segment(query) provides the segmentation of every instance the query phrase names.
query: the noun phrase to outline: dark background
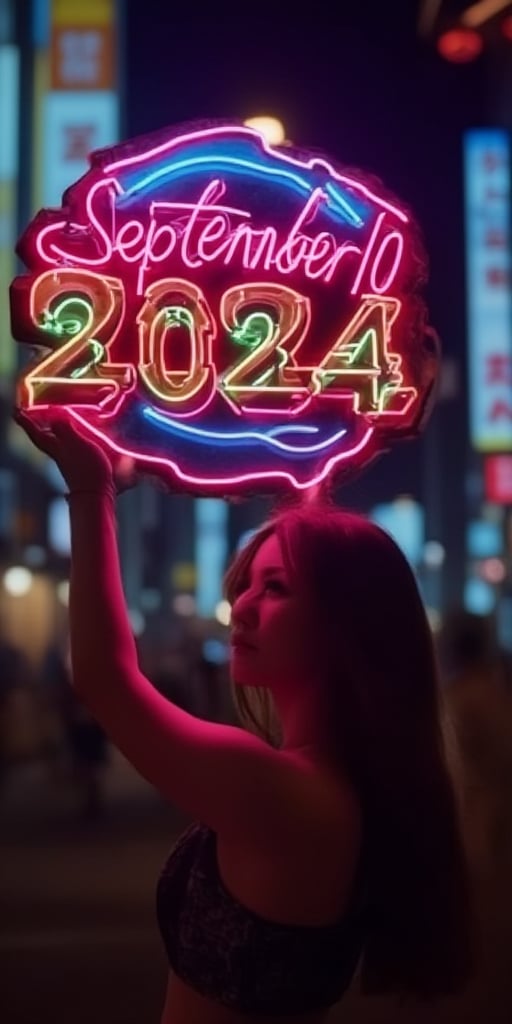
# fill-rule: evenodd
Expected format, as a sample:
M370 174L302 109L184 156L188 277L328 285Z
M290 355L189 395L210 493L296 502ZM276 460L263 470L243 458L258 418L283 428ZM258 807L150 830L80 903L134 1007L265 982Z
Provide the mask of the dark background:
M323 149L342 164L373 173L412 210L422 230L430 264L430 278L426 293L431 322L441 337L443 354L457 380L454 400L437 404L424 437L396 445L385 457L336 493L337 500L362 510L406 492L425 505L426 537L441 537L451 552L443 583L445 604L457 602L464 573L465 468L467 451L466 358L462 140L465 129L496 121L499 72L491 54L465 65L448 63L418 32L418 4L413 0L305 5L301 13L298 4L170 4L162 7L154 0L127 4L125 62L123 73L125 103L124 137L136 136L182 121L208 117L244 119L259 113L273 113L283 121L288 136L295 144Z

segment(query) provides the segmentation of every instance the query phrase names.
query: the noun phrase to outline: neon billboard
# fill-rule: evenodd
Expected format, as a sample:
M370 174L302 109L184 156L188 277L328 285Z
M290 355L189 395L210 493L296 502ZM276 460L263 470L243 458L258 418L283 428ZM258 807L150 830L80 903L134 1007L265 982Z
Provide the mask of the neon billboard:
M132 455L143 469L161 474L171 485L195 494L228 495L248 491L300 490L357 471L397 439L416 435L430 407L438 364L437 343L427 324L421 289L425 280L425 260L417 228L403 206L360 173L348 173L322 155L267 144L255 130L236 125L194 125L131 141L93 154L88 172L64 193L62 209L40 211L19 241L18 252L29 270L11 284L12 333L19 341L42 348L19 382L19 404L41 411L62 404L89 432L109 448Z

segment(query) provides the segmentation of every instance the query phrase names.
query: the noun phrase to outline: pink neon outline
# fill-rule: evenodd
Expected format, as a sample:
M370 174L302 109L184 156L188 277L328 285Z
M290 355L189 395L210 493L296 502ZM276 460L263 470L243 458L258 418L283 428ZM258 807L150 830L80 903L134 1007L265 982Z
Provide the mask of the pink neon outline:
M262 415L286 415L295 417L306 409L315 395L327 400L339 400L339 394L323 391L318 375L327 360L332 353L332 347L317 367L295 366L297 370L304 372L310 371L311 376L306 395L303 402L293 408L281 409L246 405L243 400L237 406L228 391L217 388L218 379L215 366L211 363L208 364L213 371L209 393L202 404L188 412L172 411L180 419L196 418L210 405L217 393L227 402L232 410L239 416L243 413ZM221 317L225 327L229 329L226 317L225 303L228 297L237 292L240 296L238 305L242 306L252 300L252 294L246 294L260 291L263 296L270 292L270 298L280 302L279 291L286 299L292 296L297 302L296 312L299 312L301 306L305 306L306 318L297 340L289 351L290 358L294 361L311 321L309 300L300 293L290 287L272 282L252 282L244 286L235 286L225 291L221 299L220 308ZM350 322L359 321L364 317L364 304L377 298L377 305L394 306L388 317L386 337L384 341L387 360L396 363L393 372L398 372L403 382L403 375L399 368L402 362L402 356L387 350L391 327L399 314L402 304L397 298L376 294L363 295L363 303L352 319L342 332L341 336L347 332ZM121 367L125 370L131 369L134 373L128 390L112 377L104 377L104 386L114 389L101 402L88 404L89 409L103 407L119 394L120 398L117 409L136 385L137 376L141 376L141 382L146 384L149 391L153 391L140 370L141 361L136 366L132 363L111 363L112 367ZM33 319L34 292L42 280L49 277L55 278L67 271L83 278L85 287L88 281L105 283L112 297L109 279L83 268L57 268L42 272L31 287L31 315ZM206 306L208 318L213 326L214 322L202 288L184 279L178 278L169 278L153 283L150 288L155 289L164 284L172 291L184 290L187 295L189 287L199 293L198 301ZM33 391L37 384L61 383L67 378L36 375L37 366L31 369L24 380L24 385L29 389L30 407L35 407L36 401ZM408 386L403 388L398 381L398 386L395 392L395 396L407 390L411 393L411 399L402 410L385 410L380 407L377 411L367 413L370 415L405 416L418 394L417 389ZM288 386L270 388L250 386L236 389L242 392L251 390L255 394L271 391L277 394L298 394L301 389L299 384ZM108 344L109 348L121 329L123 318L122 311L117 327ZM332 371L337 377L358 373L347 366L346 370ZM116 284L121 286L122 296L121 305L124 312L125 304L124 288L122 280L112 279ZM360 397L359 392L353 391L354 411L357 415ZM99 385L99 381L86 379L81 380L81 385ZM139 333L143 325L139 311L137 318ZM372 376L371 371L364 370L360 373L367 378ZM211 347L216 332L214 328L209 349L212 356ZM76 407L82 403L68 403ZM51 359L52 352L44 358ZM353 390L349 385L346 391ZM38 408L44 407L37 403ZM292 333L295 328L292 323ZM26 379L33 376L33 380Z
M278 304L280 322L281 314L293 316L291 324L284 327L281 338L281 322L277 338L267 349L270 354L280 348L296 334L296 338L289 349L285 348L290 365L290 372L303 370L297 365L296 356L303 343L311 325L311 304L310 299L288 286L280 283L255 281L241 286L234 286L224 291L219 306L221 320L226 330L230 332L230 323L243 310L244 306L260 300ZM233 393L242 395L250 391L253 395L274 393L289 397L302 391L307 393L300 408L307 407L311 398L309 385L294 384L271 387L252 385L226 385L224 381L220 393L233 405ZM247 356L231 367L227 375L228 380L254 358L255 352L251 352ZM262 412L289 414L290 409L276 410L260 408L254 411ZM253 407L244 406L242 398L239 407L245 412L251 412Z
M243 126L232 126L226 125L188 133L165 142L154 148L143 153L114 162L105 166L102 170L107 174L132 165L137 164L195 140L205 139L214 135L226 134L235 131L241 135L245 135L257 139L266 153L298 168L311 170L319 166L326 168L330 176L336 180L360 191L369 199L395 215L404 223L408 223L409 219L405 213L397 207L375 194L364 184L339 173L335 171L328 161L323 158L313 157L305 163L271 146L256 130Z
M255 255L246 261L245 254L242 263L244 269L255 270L266 246L267 250L263 263L266 270L270 270L272 261L269 249L277 253L281 261L287 256L291 266L287 269L275 267L276 273L285 274L294 274L301 261L307 262L309 255L307 251L308 243L312 249L320 236L328 234L322 231L312 238L298 234L291 237L293 227L297 224L297 220L282 245L278 249L276 229L270 225L262 230L252 230L251 242L259 235L263 237ZM142 221L134 219L121 225L118 232L115 228L115 193L111 208L113 225L112 240L108 239L104 225L92 215L92 204L94 196L99 189L114 184L119 195L124 190L115 179L107 179L96 183L90 190L86 198L87 211L99 231L101 240L108 245L110 255L101 260L80 259L80 264L87 264L91 266L101 266L109 262L114 252L118 252L120 258L125 264L134 263L146 257L153 263L163 262L168 256L167 251L157 257L147 246L147 239L142 251L133 256L127 255L122 247L117 244L119 238L125 237L129 227L135 225L136 230L141 227L142 235L141 242L144 238L144 225ZM353 449L333 457L316 478L300 484L292 474L280 471L251 474L230 479L206 480L187 476L178 466L164 458L127 452L136 458L158 463L169 467L179 479L206 486L215 486L224 484L239 483L252 480L286 478L298 489L304 489L321 481L338 461L358 454L371 439L374 428L370 428L362 440ZM398 271L404 251L404 237L399 231L393 230L380 240L379 247L371 268L370 278L373 289L380 297L384 297L384 293ZM394 214L404 223L408 223L409 219L402 211L373 193L363 184L336 172L326 160L313 158L306 163L300 161L276 150L265 142L255 130L242 128L236 129L239 133L256 137L266 152L277 157L282 161L300 168L325 167L334 180L346 183L386 210ZM233 131L228 126L194 133L171 140L152 150L107 166L102 170L106 173L119 167L123 167L148 160L156 154L184 145L190 140ZM349 242L349 251L354 251L363 256L351 294L356 294L366 271L385 215L380 213L370 235L370 239L362 250L354 246L350 249ZM388 273L385 284L379 288L376 286L375 279L381 258L393 236L398 238L398 248L392 268ZM331 280L344 253L339 251L344 247L336 245L336 240L333 236L335 251L327 260L326 265L315 271L304 270L305 276L315 281L324 274L326 282ZM66 269L54 264L55 260L43 255L43 247L46 237L50 232L60 230L70 222L61 221L44 227L36 237L36 248L42 260L53 265L55 270ZM120 452L126 451L76 413L76 409L83 406L77 405L72 408L68 406L70 413L94 433L105 440L110 447ZM173 415L182 418L197 418L212 400L217 389L215 380L210 398L201 408L185 414L176 413L173 408ZM296 416L309 405L314 395L310 393L299 407L293 410L283 410L283 415ZM415 388L399 389L414 392L406 408L398 412L387 410L387 416L402 416L407 412L418 393ZM237 238L232 235L223 245L229 250L224 261L225 266L230 265L229 251L237 251ZM250 414L276 415L282 410L249 408L241 407ZM163 204L153 203L151 207L151 217L158 206L180 206L195 209L194 204ZM50 243L50 251L63 255L65 259L70 259L70 254ZM164 224L159 226L154 234L153 242L161 230L173 230L172 224L168 225ZM109 402L114 396L107 396L100 403L83 408L96 408ZM203 263L213 262L219 256L215 252L211 258L201 256ZM128 392L121 392L115 412L117 412ZM306 218L308 203L298 215L302 223ZM267 235L274 232L276 236L273 243L267 241ZM137 375L137 368L131 364L113 364L129 367ZM213 207L214 216L220 216L221 207ZM120 392L120 385L105 378L105 386L113 382ZM219 391L225 401L232 405L225 392ZM292 251L298 245L299 255L292 258ZM139 278L144 276L146 265L139 269ZM227 208L233 213L240 214L245 212L232 208ZM202 237L202 233L196 246L199 252ZM234 411L240 416L242 411L237 407ZM313 195L317 192L322 193L322 189L315 189ZM190 262L190 266L194 267L199 264ZM382 410L379 415L385 415L386 410ZM75 269L79 271L82 267L78 265ZM36 408L46 408L43 404ZM187 265L186 259L182 257L183 262ZM309 369L300 366L300 370ZM109 412L109 418L115 413ZM134 382L130 390L136 386ZM340 396L328 395L333 398ZM248 227L246 224L238 227ZM403 358L399 355L400 363ZM90 381L91 385L97 381ZM297 393L297 387L293 390ZM376 412L371 416L377 416ZM278 391L283 389L272 389Z
M140 228L140 235L135 244L139 243L144 240L145 234L143 222L132 219L132 220L125 222L118 231L116 237L116 249L123 261L129 264L132 263L136 263L140 258L140 253L138 252L133 256L126 255L119 247L119 239L123 232L135 225L136 229Z
M127 265L139 262L136 291L141 295L148 266L165 261L175 249L181 262L191 270L221 260L225 267L231 266L242 242L242 257L239 261L245 270L255 270L264 252L263 265L266 270L275 269L275 273L283 276L294 275L300 270L308 280L321 280L330 283L342 259L350 254L363 256L350 293L357 294L386 214L379 214L364 247L348 241L337 244L335 236L331 236L334 249L316 269L310 269L311 252L317 246L319 237L325 242L331 233L323 231L311 236L302 233L302 227L312 220L325 192L320 188L314 189L295 219L283 241L279 240L273 224L260 229L247 224L238 224L230 234L226 224L226 236L209 256L204 251L203 233L215 219L222 214L251 218L247 210L212 204L202 205L205 198L219 198L227 191L223 179L213 179L204 189L196 203L152 202L148 207L150 217L148 225L138 218L133 218L116 228L115 196L123 193L122 187L114 177L94 182L86 196L85 203L89 226L97 233L105 251L101 257L75 257L81 266L103 267L109 263L115 252ZM35 243L39 257L47 264L58 264L59 258L69 261L75 256L53 243L46 249L45 240L48 235L60 230L67 222L59 221L41 228ZM173 223L158 225L155 215L160 209L190 209L190 216L183 235L179 240ZM110 234L92 209L98 191L106 189L110 194L112 222ZM381 240L378 252L379 258L391 237L399 237L402 243L382 291L389 287L400 265L404 247L403 237L394 229ZM129 256L125 251L125 246L117 240L134 226L141 232L141 248ZM188 254L190 238L200 216L206 212L212 215L199 232L196 249L203 252L199 260ZM163 231L171 234L168 246L157 256L153 250L154 241ZM261 236L256 252L251 255L251 246ZM377 257L373 257L371 272L373 276Z
M180 259L190 269L195 269L203 264L201 262L213 262L213 259L193 260L188 256L188 248L190 237L198 219L204 212L213 212L212 221L222 214L251 218L250 212L227 206L216 206L214 201L226 193L226 184L219 178L211 180L205 188L196 203L153 202L149 205L152 218L158 209L186 209L190 211L190 216L181 241ZM210 194L213 200L211 204L204 201L210 199ZM201 235L198 244L202 240Z
M290 472L281 471L259 472L233 477L203 479L190 476L183 472L177 464L160 456L145 455L123 447L113 441L98 428L91 424L72 408L69 409L70 414L87 429L119 454L127 455L135 461L140 460L170 468L182 482L196 484L202 487L215 487L229 485L235 485L260 480L285 479L298 490L304 490L320 482L328 476L336 464L351 456L355 456L364 449L369 442L375 429L370 426L355 447L346 452L338 453L329 460L317 476L303 483L299 482Z
M379 233L381 223L383 223L384 217L385 215L381 213L378 216L372 229L369 240L365 249L364 255L353 285L350 294L355 295L357 293L368 264L371 252Z
M403 303L395 297L369 293L362 296L362 302L350 321L342 330L320 364L315 367L303 369L311 369L312 380L317 387L316 393L322 402L340 400L340 392L352 393L354 415L374 416L383 415L405 416L411 407L412 403L418 396L418 389L408 385L402 386L405 376L400 368L403 361L402 356L389 350L388 346L391 336L391 329L400 314ZM413 391L413 396L407 406L401 410L382 410L379 397L379 409L374 412L370 411L360 412L361 393L349 382L345 390L343 387L343 379L359 374L365 380L373 379L373 390L375 394L375 380L380 374L382 368L379 361L379 369L371 370L365 369L359 371L348 366L326 369L327 361L342 350L345 344L349 345L349 329L353 324L353 331L359 330L368 313L372 313L372 301L376 299L374 306L384 306L384 321L385 335L383 339L384 357L388 363L390 372L398 374L400 378L396 383L395 395L405 391ZM339 391L335 387L331 390L323 389L320 376L322 372L331 373L340 380Z
M291 409L267 408L262 408L254 406L246 406L241 403L240 411L247 414L282 416L296 417L298 414L303 412L311 403L312 399L316 396L317 392L315 391L307 394L301 404Z
M403 236L400 232L392 231L382 240L377 254L373 262L370 277L370 284L377 294L384 294L390 282L394 280L402 259L404 247L404 241ZM382 252L384 251L393 235L398 238L399 243L392 269L389 272L385 284L378 288L375 280L376 269L380 261Z
M393 401L397 397L409 393L409 398L407 403L402 409L386 409L381 407L377 410L364 413L368 417L401 417L406 415L409 411L413 403L418 398L418 391L412 386L399 386L392 396ZM380 398L380 404L384 399L384 390Z
M134 391L137 383L136 372L135 372L129 389L123 390L119 389L120 392L118 398L117 404L111 409L106 410L105 417L106 418L110 419L117 415L128 395ZM100 402L98 404L97 408L103 411L105 406L108 404L113 396L106 396L106 398ZM132 363L132 369L135 370Z
M116 179L108 178L95 182L90 188L85 199L86 213L88 220L87 227L93 226L97 229L104 242L108 247L108 256L93 259L80 256L79 261L81 265L90 266L103 266L110 261L115 250L101 222L97 220L92 210L92 201L97 191L107 188L111 193L113 185L118 195L123 191ZM47 263L56 262L45 255L41 248L42 242L46 235L56 231L61 227L66 225L66 221L48 225L39 232L35 242L37 251L41 259ZM71 254L61 249L56 245L52 245L53 252L65 260L69 260ZM115 206L113 206L113 221L115 221ZM128 260L125 262L134 262L134 260Z
M95 300L101 297L101 292L106 290L109 307L95 325L97 332L104 329L114 317L114 329L104 347L109 358L111 347L123 326L126 308L124 283L120 279L107 276L79 267L55 267L41 272L31 285L29 299L29 311L31 320L35 325L35 294L38 289L52 293L51 283L58 287L53 297L66 296L66 288L58 290L67 276L70 280L70 287L81 285L88 293L94 312ZM60 376L49 376L40 372L63 349L70 348L70 343L79 339L71 337L63 346L45 355L40 363L27 369L20 381L29 398L31 408L38 388L53 384L66 384L79 387L95 386L112 387L112 391L101 403L114 397L120 392L124 397L134 389L135 382L123 390L123 381L115 378L115 371L134 370L133 363L116 363L108 360L106 364L111 370L113 376L106 376L101 380L85 377L78 379ZM98 403L90 406L96 408Z
M217 372L213 357L212 347L217 334L217 325L203 291L199 285L181 278L165 278L151 284L146 290L144 304L138 312L136 320L138 328L138 359L137 368L141 379L152 395L163 402L167 400L150 385L142 371L148 364L141 359L145 333L148 329L143 314L146 307L155 302L150 292L162 291L161 299L167 292L180 294L193 301L197 308L203 306L208 325L202 328L202 335L197 352L197 337L194 333L194 340L191 346L191 361L196 360L206 371L211 370L210 379L210 390L203 404L187 412L176 411L171 397L169 404L173 406L173 416L184 419L196 416L211 404L217 391ZM192 394L181 399L175 398L177 405L181 401L185 403L196 395L207 384L208 374L204 384L199 386ZM149 330L149 343L151 346L155 328L156 315L152 320ZM161 313L165 307L156 312Z

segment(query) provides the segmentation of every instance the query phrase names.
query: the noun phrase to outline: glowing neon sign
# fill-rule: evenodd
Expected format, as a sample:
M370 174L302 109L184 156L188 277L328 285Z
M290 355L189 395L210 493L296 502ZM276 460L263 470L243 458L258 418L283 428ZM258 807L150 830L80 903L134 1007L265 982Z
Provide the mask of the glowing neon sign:
M42 410L63 404L91 433L114 450L131 454L144 466L193 493L227 495L245 489L271 492L284 486L304 489L332 475L355 470L389 445L391 438L415 435L424 420L436 375L438 355L419 292L424 279L424 259L414 223L399 204L359 176L349 175L321 156L267 145L256 131L241 126L195 126L137 140L92 155L90 171L64 194L62 210L41 210L20 240L18 251L30 271L11 285L12 333L21 341L44 348L19 381L19 403Z

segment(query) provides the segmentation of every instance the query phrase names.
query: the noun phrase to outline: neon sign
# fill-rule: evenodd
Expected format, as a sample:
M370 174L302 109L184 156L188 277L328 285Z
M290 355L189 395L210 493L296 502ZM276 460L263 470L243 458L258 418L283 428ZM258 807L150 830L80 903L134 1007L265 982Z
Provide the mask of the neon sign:
M194 126L128 142L92 155L90 171L64 193L62 210L41 210L21 238L17 248L29 271L10 286L13 336L43 350L19 381L18 400L22 406L42 410L61 404L107 447L132 455L143 467L194 494L227 495L247 490L270 492L291 487L301 490L366 464L395 438L415 435L426 417L437 372L438 354L420 292L425 277L423 253L415 226L402 206L360 175L348 174L322 156L267 145L258 133L244 126Z

